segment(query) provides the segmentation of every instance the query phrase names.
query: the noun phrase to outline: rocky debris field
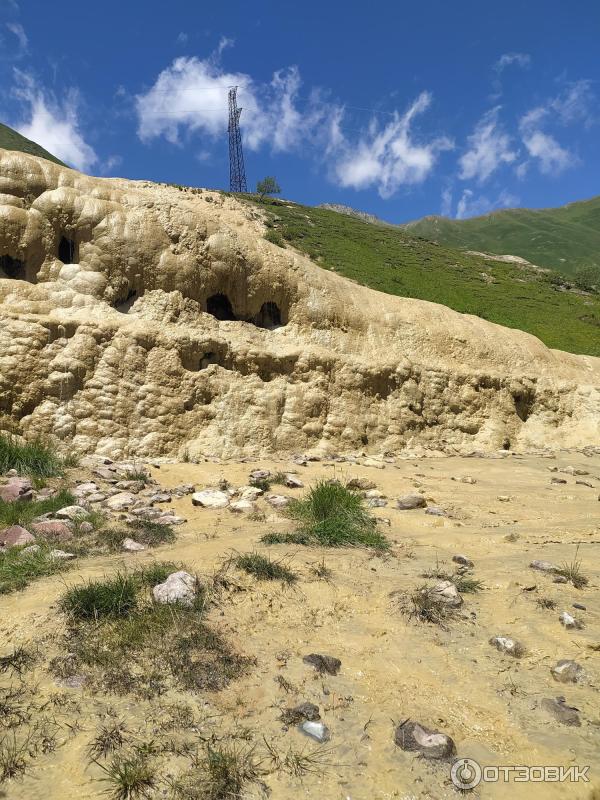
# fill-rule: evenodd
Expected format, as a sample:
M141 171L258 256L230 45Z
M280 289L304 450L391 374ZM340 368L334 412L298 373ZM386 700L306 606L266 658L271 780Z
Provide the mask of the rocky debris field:
M478 797L594 798L599 790L600 687L600 448L522 455L504 451L489 456L430 458L300 455L279 460L178 462L168 459L124 462L90 455L58 476L41 480L11 469L0 482L0 798L64 797L233 798L316 796L330 798L456 798L450 770L457 759L472 758L482 765L590 765L589 783L481 783L473 792Z

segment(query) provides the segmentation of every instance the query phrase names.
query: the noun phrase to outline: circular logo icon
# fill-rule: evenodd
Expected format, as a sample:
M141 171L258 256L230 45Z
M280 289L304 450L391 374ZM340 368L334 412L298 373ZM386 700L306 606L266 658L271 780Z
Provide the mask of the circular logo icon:
M469 790L474 788L481 782L482 776L482 769L478 762L469 758L461 758L454 762L451 769L451 779L455 787L464 790Z

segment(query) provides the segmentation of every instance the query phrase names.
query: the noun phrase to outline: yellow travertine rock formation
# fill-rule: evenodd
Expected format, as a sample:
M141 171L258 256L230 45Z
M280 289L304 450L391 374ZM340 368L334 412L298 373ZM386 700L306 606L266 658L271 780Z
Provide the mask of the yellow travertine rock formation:
M474 450L579 447L600 442L600 359L548 350L537 338L426 302L389 296L354 284L322 269L290 249L282 249L266 241L260 212L236 200L210 191L188 192L147 182L93 178L31 156L0 149L0 427L52 437L80 452L93 451L113 455L262 455L276 451L327 451Z

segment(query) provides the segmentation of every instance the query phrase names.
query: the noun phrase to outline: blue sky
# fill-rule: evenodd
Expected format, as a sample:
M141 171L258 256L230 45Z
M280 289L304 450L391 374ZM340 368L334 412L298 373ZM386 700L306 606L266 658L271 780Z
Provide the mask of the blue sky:
M227 86L238 83L242 131L249 188L267 173L277 176L285 197L309 204L342 202L397 223L437 212L461 218L508 206L545 207L600 194L600 4L595 0L534 0L496 3L466 0L406 2L334 0L228 2L177 0L103 0L102 4L70 0L0 0L0 118L76 167L95 174L228 188L226 125Z

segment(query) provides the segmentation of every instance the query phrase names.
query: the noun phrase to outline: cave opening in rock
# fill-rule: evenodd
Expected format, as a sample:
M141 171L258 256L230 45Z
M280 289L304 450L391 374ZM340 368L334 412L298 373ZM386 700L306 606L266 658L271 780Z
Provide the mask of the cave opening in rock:
M254 324L261 328L272 329L279 327L283 324L281 312L276 303L271 301L263 303L259 312L253 320Z
M60 241L58 251L58 256L59 260L66 264L77 263L77 257L76 246L74 241L63 236Z
M2 255L0 258L0 277L4 277L19 280L26 280L26 270L24 262L9 255Z
M206 311L220 321L233 321L237 319L235 315L229 298L224 293L218 293L208 297L206 304Z
M134 289L130 289L125 299L118 300L114 305L115 309L121 313L128 313L138 297L138 292Z

